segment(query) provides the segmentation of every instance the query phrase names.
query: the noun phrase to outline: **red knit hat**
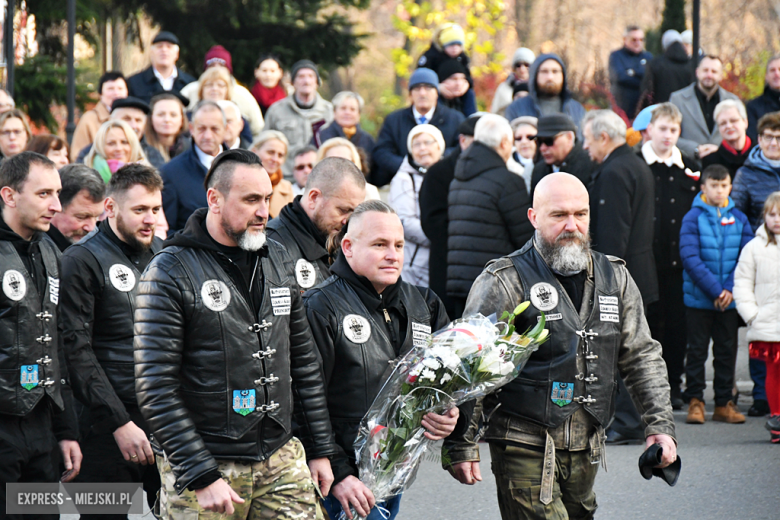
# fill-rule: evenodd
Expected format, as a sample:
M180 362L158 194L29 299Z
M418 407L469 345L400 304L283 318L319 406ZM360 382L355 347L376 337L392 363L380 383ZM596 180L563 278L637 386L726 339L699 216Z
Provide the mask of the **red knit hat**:
M205 56L204 69L206 69L214 65L223 65L230 71L231 75L233 71L232 66L232 58L230 53L221 45L215 45L209 49Z

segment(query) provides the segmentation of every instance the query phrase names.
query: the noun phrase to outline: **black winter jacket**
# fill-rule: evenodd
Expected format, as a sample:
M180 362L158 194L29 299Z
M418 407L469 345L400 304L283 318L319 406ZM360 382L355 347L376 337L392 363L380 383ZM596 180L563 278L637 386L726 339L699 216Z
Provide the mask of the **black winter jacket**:
M591 160L588 152L584 150L579 142L575 142L574 146L560 166L558 171L569 173L581 180L586 187L590 184L592 174L597 165ZM534 166L531 182L531 200L533 200L533 195L536 185L546 176L553 173L553 166L548 164L541 158Z
M780 111L780 91L773 90L767 83L764 89L763 94L753 99L746 104L746 108L748 119L748 125L747 134L755 145L758 146L758 122L760 118L769 113Z
M143 100L148 104L154 95L161 93L166 92L154 73L152 66L149 67L127 78L127 84L129 95ZM183 87L197 80L194 77L185 72L177 68L177 77L174 81L172 91L179 92Z
M292 438L292 410L308 458L329 457L335 453L321 370L289 256L282 246L271 240L256 256L255 266L260 273L249 288L238 268L211 240L203 225L207 212L206 208L194 212L183 232L176 235L146 268L139 285L135 316L135 357L136 391L141 412L171 464L176 480L174 487L179 493L199 479L217 471L217 460L263 461ZM262 292L259 310L253 307L251 293ZM263 288L256 287L263 278Z
M523 178L509 171L506 164L496 151L479 142L474 142L460 157L456 166L455 177L450 186L449 197L447 292L450 297L466 298L474 281L489 261L507 255L523 246L533 236L533 229L526 214L531 202Z
M653 250L654 216L655 208L652 197L655 189L653 175L646 163L627 146L623 145L614 150L595 171L589 190L591 209L591 233L594 250L623 259L629 272L636 282L645 305L658 300L659 290Z
M668 101L672 93L689 85L696 80L690 60L682 43L676 42L669 46L663 54L652 59L647 66L645 75L642 81L641 92L639 104L640 109L651 105Z

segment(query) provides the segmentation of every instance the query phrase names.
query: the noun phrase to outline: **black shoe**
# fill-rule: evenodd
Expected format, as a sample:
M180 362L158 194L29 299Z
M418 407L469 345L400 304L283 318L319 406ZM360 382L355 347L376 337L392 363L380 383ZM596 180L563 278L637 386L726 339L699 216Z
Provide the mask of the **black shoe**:
M765 428L771 432L775 433L780 434L780 415L775 414L770 416L765 425Z
M671 403L673 410L682 410L685 404L684 400L680 397L672 397L671 399Z
M639 445L645 442L644 438L630 436L626 436L614 430L610 429L606 433L606 444L613 445Z
M754 399L753 404L749 409L747 415L753 417L761 417L766 415L770 413L770 412L767 400L758 399Z

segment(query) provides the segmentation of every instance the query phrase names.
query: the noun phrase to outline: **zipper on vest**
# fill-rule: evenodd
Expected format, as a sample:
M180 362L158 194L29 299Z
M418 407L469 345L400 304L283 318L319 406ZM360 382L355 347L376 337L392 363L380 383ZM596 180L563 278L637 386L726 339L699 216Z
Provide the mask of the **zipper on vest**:
M565 429L564 449L569 450L570 448L571 436L572 416L570 415L565 422L564 431Z
M388 309L383 308L384 318L385 316L385 322L389 324L391 323L391 319L387 310Z

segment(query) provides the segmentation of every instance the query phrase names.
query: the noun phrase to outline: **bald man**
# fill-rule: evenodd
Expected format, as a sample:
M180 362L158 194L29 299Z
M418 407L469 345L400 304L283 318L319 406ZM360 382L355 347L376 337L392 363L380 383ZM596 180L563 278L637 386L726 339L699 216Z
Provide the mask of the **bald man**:
M546 176L536 187L532 208L527 212L536 234L520 250L488 264L470 291L464 315L479 313L489 315L513 309L518 303L529 299L532 306L514 321L519 331L534 326L543 311L551 337L532 356L519 376L497 393L478 401L466 436L444 440L452 465L447 468L458 481L469 485L481 480L478 445L471 441L480 409L489 420L484 437L490 445L492 465L497 484L499 505L503 519L592 518L597 506L593 486L598 466L604 451L605 429L613 416L616 378L622 376L634 401L644 413L642 418L647 447L659 443L663 450L662 468L677 460L674 422L670 401L670 391L660 344L652 339L644 315L641 295L622 260L590 250L589 226L590 216L588 192L582 182L570 174L556 173Z

